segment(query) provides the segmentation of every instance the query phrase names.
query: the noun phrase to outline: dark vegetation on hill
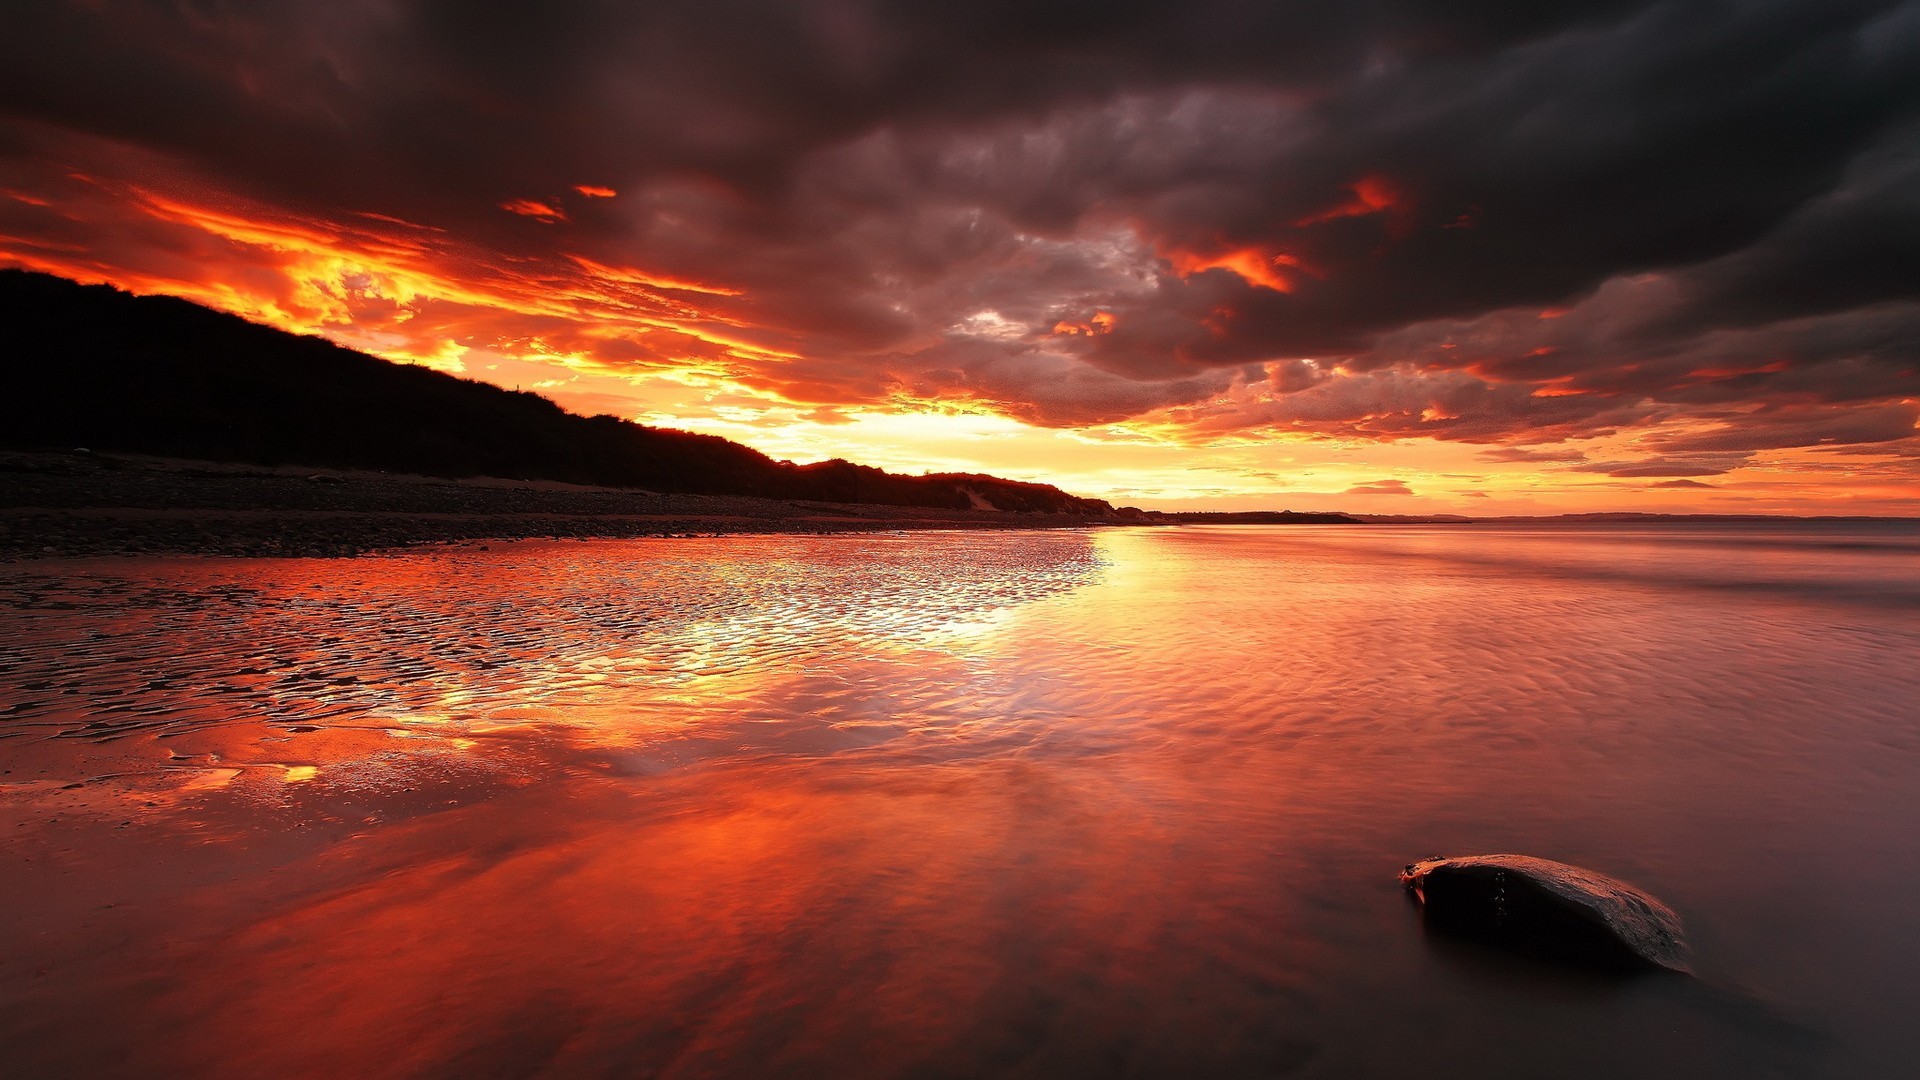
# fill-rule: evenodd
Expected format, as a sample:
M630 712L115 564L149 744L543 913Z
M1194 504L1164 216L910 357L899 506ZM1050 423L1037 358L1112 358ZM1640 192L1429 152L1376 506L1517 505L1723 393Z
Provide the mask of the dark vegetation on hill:
M804 466L782 462L724 438L642 426L610 416L578 417L542 397L376 358L314 337L294 335L171 297L145 297L32 272L0 269L0 446L18 449L88 449L206 460L373 470L451 477L490 476L688 493L956 509L978 506L975 496L999 510L1113 515L1106 501L1076 498L1050 486L965 474L902 476L838 460Z

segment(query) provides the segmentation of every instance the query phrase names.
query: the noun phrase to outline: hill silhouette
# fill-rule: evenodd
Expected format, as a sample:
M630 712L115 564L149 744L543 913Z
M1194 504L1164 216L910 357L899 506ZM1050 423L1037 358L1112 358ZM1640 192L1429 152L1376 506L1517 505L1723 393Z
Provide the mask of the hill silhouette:
M1113 515L1106 501L1074 497L1054 487L971 474L898 475L840 460L803 465L784 462L723 438L645 426L614 417L573 415L544 397L385 360L314 337L290 334L176 298L135 296L120 290L23 270L0 270L0 314L5 342L0 361L0 446L18 449L88 449L220 461L406 472L434 476L546 480L687 494L723 495L919 507Z

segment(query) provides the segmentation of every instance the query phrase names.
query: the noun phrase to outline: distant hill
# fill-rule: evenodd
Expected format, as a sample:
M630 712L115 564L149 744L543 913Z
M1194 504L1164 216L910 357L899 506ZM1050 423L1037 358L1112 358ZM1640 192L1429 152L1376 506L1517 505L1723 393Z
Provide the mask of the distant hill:
M0 269L0 446L18 449L88 449L221 461L380 470L448 477L484 476L638 488L664 492L926 507L1114 515L1108 502L1069 495L1051 486L969 474L905 476L837 460L803 466L781 461L723 438L644 426L610 416L585 417L568 413L546 398L370 356L315 337L290 334L175 298L143 297L33 272Z

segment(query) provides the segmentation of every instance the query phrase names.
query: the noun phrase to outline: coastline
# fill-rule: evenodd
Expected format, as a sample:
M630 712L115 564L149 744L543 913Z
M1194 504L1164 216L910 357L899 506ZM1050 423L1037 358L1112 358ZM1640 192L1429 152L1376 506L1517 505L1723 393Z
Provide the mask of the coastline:
M430 544L492 540L626 538L755 533L825 533L918 530L1068 529L1150 523L1139 519L1074 514L847 504L745 497L670 494L539 481L455 479L334 469L221 463L75 451L66 453L0 452L0 560L171 555L250 557L341 557Z

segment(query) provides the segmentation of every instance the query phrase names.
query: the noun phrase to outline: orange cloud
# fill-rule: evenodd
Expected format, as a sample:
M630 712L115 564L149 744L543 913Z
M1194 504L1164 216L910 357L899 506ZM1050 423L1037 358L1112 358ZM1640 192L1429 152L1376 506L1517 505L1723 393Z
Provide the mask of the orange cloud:
M530 199L517 199L499 204L500 208L512 213L549 223L568 220L567 216L561 209Z
M492 377L532 385L560 372L553 394L567 403L581 377L613 381L578 393L596 398L597 409L637 378L681 377L726 383L748 364L779 366L795 358L785 330L754 324L740 289L582 257L510 256L461 241L438 228L367 210L331 218L295 213L214 191L164 168L145 168L139 185L46 173L26 192L52 209L14 214L0 231L0 263L128 289L179 296L293 332L314 333L400 361L462 372L478 363L508 365ZM640 411L649 398L632 394L628 411Z
M1183 278L1211 269L1225 269L1238 275L1250 284L1284 293L1293 291L1294 284L1281 269L1304 270L1304 266L1298 258L1287 254L1268 254L1255 247L1247 247L1214 254L1203 254L1175 249L1165 254L1175 273Z
M568 259L597 277L607 280L619 281L653 288L695 292L723 296L740 296L741 290L652 274L631 268L613 268L578 255L567 255Z
M1109 333L1115 322L1115 317L1108 311L1098 311L1090 318L1083 322L1072 322L1064 320L1057 322L1053 328L1053 333L1068 336L1094 336Z
M428 231L445 234L446 230L435 226L427 226L389 215L368 211L360 211L355 215L369 220L378 221L401 226L411 229Z
M594 185L575 185L574 190L585 197L592 198L615 198L619 192L609 187Z

